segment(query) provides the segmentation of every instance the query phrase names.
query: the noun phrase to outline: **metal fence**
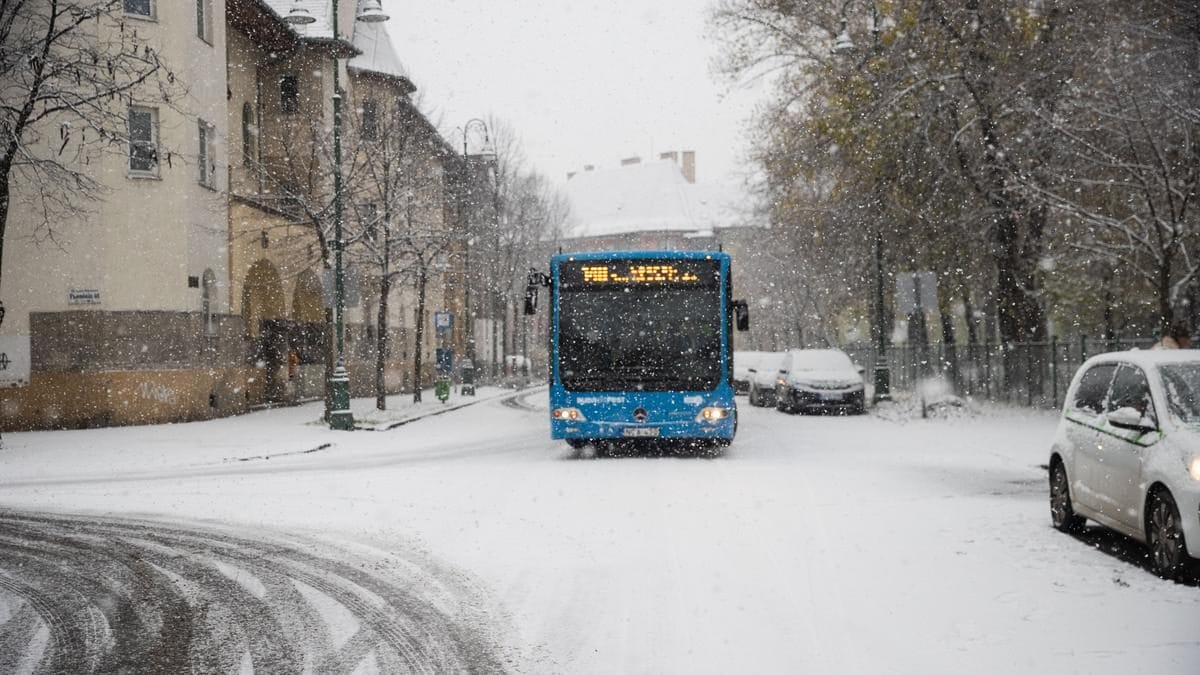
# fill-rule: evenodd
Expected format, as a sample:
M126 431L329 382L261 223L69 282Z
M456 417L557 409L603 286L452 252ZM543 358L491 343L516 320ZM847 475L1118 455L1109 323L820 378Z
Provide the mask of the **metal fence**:
M1120 339L1108 340L1081 336L1071 339L1052 339L1048 341L1005 344L1000 343L905 345L887 347L887 364L890 370L891 388L895 391L912 391L920 380L939 376L952 384L957 394L1035 407L1059 408L1076 369L1088 358L1099 353L1152 347L1154 339ZM857 363L866 368L865 378L871 382L878 351L874 345L852 345L842 348Z

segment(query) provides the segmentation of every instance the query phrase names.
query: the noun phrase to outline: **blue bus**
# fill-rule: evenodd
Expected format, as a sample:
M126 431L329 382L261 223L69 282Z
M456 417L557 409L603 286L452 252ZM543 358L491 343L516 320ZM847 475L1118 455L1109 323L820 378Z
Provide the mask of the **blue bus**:
M613 442L655 440L714 448L731 443L738 424L732 379L733 329L748 330L749 320L746 302L731 300L730 255L718 252L640 251L560 254L551 257L549 274L532 272L526 296L525 313L536 313L538 286L549 286L550 308L549 326L550 418L552 439L563 439L576 449L592 443L599 449Z

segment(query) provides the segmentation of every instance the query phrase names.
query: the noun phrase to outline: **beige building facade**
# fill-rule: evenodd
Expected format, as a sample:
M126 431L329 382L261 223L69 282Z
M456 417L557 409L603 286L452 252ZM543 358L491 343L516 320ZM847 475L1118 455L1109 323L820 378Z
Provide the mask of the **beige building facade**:
M63 428L203 419L242 412L256 405L320 397L329 356L329 275L326 265L332 234L313 223L330 223L332 188L327 139L312 134L331 127L334 58L342 59L341 82L346 101L345 212L350 307L346 311L346 351L354 395L370 394L373 383L379 275L356 256L353 238L366 232L364 204L350 190L361 183L358 130L364 97L406 102L413 90L381 28L354 22L358 2L342 1L341 37L311 35L282 21L291 3L280 0L200 0L195 3L137 0L96 30L134 30L157 54L186 95L157 103L153 95L135 96L128 108L129 138L110 151L81 154L79 163L102 186L101 197L71 221L55 220L52 239L26 236L39 230L39 215L31 206L36 186L17 184L4 252L4 281L0 296L8 313L0 327L0 345L15 365L0 387L0 430ZM453 158L435 129L419 113L425 156L420 165L433 187L419 194L418 217L424 229L452 234L456 224L445 186ZM411 273L396 276L390 306L386 381L391 392L409 386L416 299ZM425 315L457 304L451 255L431 260ZM356 43L381 37L388 59L365 59ZM425 348L430 379L437 335L428 329Z
M46 224L35 197L37 186L16 181L6 240L3 290L0 294L7 311L0 335L29 370L12 374L0 391L0 428L10 429L131 423L158 418L194 419L242 409L239 384L244 378L244 361L227 342L241 330L229 320L228 222L224 189L227 173L226 152L224 0L208 0L197 5L155 0L127 4L123 13L96 21L93 38L111 42L118 31L129 31L172 67L170 79L188 83L179 99L144 91L112 104L129 117L129 131L136 144L74 145L73 139L85 140L89 130L47 119L39 135L65 139L59 156L97 182L100 198Z

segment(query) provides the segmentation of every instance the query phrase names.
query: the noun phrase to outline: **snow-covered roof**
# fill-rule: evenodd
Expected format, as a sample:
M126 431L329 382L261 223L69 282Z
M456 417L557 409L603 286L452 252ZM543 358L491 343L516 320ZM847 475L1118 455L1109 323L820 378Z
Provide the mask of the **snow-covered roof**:
M366 0L343 0L338 9L342 19L339 32L342 36L352 35L351 42L358 53L348 60L347 67L356 71L373 73L402 80L412 87L407 70L402 64L386 29L386 22L365 22L353 20L366 4ZM317 40L331 40L333 36L331 0L260 0L284 20L294 8L304 8L315 21L308 24L288 24L300 39ZM356 13L350 14L346 11L348 7L354 7Z
M333 38L332 14L332 0L260 0L285 21L294 8L304 8L314 21L307 24L289 24L299 37L307 39L322 40L329 40ZM344 36L352 32L357 33L360 28L367 25L378 26L378 23L365 23L354 20L360 14L367 0L341 0L339 7L340 20L339 33ZM353 7L353 14L349 11Z
M407 71L401 62L383 22L368 23L354 22L353 46L361 52L346 63L348 67L359 71L368 72L405 80L409 80Z
M286 20L293 7L299 7L307 10L315 21L308 24L289 24L300 38L319 39L329 39L333 38L331 15L332 3L328 0L261 0L266 4L278 15Z
M572 234L577 237L592 237L643 231L677 231L696 232L737 225L742 221L736 192L721 184L688 182L677 164L669 158L606 169L581 171L567 181L566 190L577 225Z

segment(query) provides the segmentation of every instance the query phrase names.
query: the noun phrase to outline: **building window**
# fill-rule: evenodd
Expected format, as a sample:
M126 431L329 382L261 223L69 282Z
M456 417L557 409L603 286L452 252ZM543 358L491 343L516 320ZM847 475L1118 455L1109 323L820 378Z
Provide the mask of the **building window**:
M215 178L215 128L201 118L198 122L198 166L199 172L198 177L200 184L210 188L215 188L216 183Z
M289 114L297 113L299 110L298 93L298 81L296 76L292 75L286 75L280 78L280 104L282 112Z
M128 115L129 137L129 168L131 172L142 174L153 174L158 172L158 150L157 145L158 137L157 110L153 108L130 107Z
M378 137L378 109L376 101L372 100L367 100L362 104L361 121L361 139L369 141L375 141Z
M242 109L242 147L243 161L246 163L254 163L256 156L256 129L254 125L254 113L253 108L249 102L244 102Z
M216 290L216 280L215 275L211 269L206 269L203 274L201 283L202 297L202 302L203 328L205 336L212 336L217 334L217 325L216 318L213 308L213 302Z
M196 0L196 32L198 37L207 43L212 44L211 0Z
M124 0L124 10L125 14L135 16L147 18L154 18L154 5L153 0Z

